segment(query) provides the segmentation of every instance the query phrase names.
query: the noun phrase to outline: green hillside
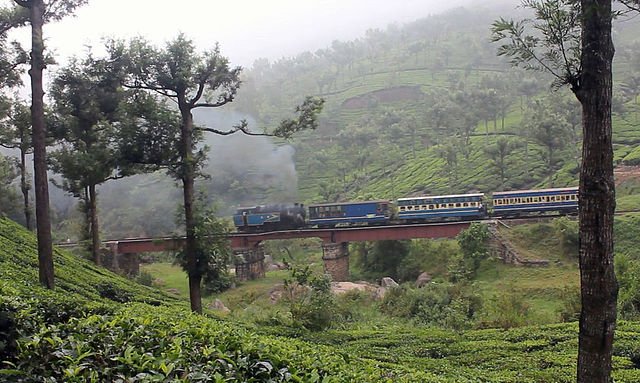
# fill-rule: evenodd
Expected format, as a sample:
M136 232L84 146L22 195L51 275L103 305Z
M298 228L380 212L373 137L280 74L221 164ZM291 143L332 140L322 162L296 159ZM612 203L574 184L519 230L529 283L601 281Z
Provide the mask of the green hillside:
M89 264L63 251L56 251L56 290L46 291L37 284L35 238L14 223L0 218L0 357L2 364L0 375L3 381L31 381L100 382L117 380L147 382L155 381L350 382L513 382L570 382L574 380L577 324L566 324L505 330L481 330L457 332L390 322L322 332L291 331L278 327L254 327L249 331L241 324L189 313L188 305ZM634 382L640 379L638 360L640 324L622 321L617 328L614 356L614 378L619 382Z
M299 183L299 199L306 202L377 198L394 198L412 195L440 193L489 192L501 190L577 185L581 135L579 104L567 89L551 90L551 78L545 74L511 68L505 59L496 56L497 44L490 43L490 24L499 17L521 17L513 9L479 5L475 8L461 8L403 25L393 25L384 30L370 30L361 38L351 41L335 41L330 47L271 62L260 60L246 73L246 88L233 106L268 125L285 115L294 103L305 95L322 96L326 101L320 128L300 135L294 142ZM613 135L617 164L637 165L640 136L637 96L640 92L635 80L640 72L637 59L639 23L634 19L615 23L616 44ZM501 140L508 143L501 159L497 157L496 148ZM552 121L552 129L546 132L541 129L545 121Z

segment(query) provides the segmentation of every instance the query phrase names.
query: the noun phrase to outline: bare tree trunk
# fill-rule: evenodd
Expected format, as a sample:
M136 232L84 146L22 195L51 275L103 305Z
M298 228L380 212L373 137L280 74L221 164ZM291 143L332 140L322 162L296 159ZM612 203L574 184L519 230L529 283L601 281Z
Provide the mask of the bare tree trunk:
M580 264L582 309L580 318L577 381L581 383L611 383L612 352L616 318L616 304L618 288L614 270L613 253L613 221L615 206L615 187L613 173L613 157L611 116L613 44L611 38L611 0L582 0L583 23L582 40L582 72L579 83L573 89L582 106L583 128L583 162L580 175L580 200L579 204L580 234L579 256Z
M32 230L31 221L31 210L29 204L29 185L27 180L26 159L26 152L20 148L20 167L21 183L20 185L23 196L23 209L25 217L26 224L26 228L30 231Z
M97 200L96 185L90 185L88 188L88 205L90 223L89 224L91 239L91 247L92 257L96 265L102 266L102 260L100 252L100 238L98 222L97 205Z
M32 37L31 68L29 72L31 79L32 103L31 109L34 156L34 180L36 203L36 220L38 247L39 273L39 280L42 285L50 289L54 289L54 270L50 220L49 213L49 199L46 154L46 127L44 117L44 105L43 98L44 94L42 73L45 67L44 58L44 44L42 30L44 22L43 18L44 12L43 0L31 0L30 5L30 14Z
M182 164L181 175L183 183L183 196L185 219L186 240L185 245L185 251L189 284L189 291L191 310L198 313L202 313L201 294L201 281L202 277L198 269L198 263L196 251L195 225L194 210L194 192L195 174L194 161L192 149L193 119L191 112L183 102L179 101L182 118L181 136Z

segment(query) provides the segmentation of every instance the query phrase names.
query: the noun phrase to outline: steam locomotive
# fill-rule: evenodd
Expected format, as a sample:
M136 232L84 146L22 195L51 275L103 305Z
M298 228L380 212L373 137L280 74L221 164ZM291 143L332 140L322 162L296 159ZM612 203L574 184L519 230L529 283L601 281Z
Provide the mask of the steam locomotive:
M260 232L309 228L347 227L351 226L418 223L484 219L489 218L511 218L552 213L563 214L575 214L578 210L578 187L494 192L489 199L482 193L412 197L400 198L393 202L386 200L378 200L311 204L307 208L302 204L278 204L239 208L233 216L234 225L239 232Z

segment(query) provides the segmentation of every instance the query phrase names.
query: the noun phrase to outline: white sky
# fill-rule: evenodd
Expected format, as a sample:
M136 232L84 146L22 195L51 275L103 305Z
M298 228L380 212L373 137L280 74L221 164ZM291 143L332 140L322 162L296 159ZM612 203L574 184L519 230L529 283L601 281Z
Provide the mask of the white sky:
M256 58L265 57L272 59L294 55L305 50L314 50L330 45L332 40L349 40L362 35L369 28L376 27L385 28L388 24L409 22L472 0L233 0L89 0L89 4L77 10L76 17L65 19L58 23L46 26L44 32L49 51L53 50L59 60L74 54L82 54L86 45L101 46L101 37L126 38L141 35L159 44L176 36L178 32L183 32L202 49L211 47L218 41L225 56L229 57L232 64L250 67Z

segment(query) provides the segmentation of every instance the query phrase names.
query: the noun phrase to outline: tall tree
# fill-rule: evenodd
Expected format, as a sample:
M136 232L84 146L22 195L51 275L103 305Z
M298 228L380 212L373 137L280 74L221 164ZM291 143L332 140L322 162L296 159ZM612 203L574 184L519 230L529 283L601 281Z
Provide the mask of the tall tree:
M518 147L517 142L501 135L494 144L485 147L485 152L491 160L491 165L499 171L500 177L500 188L503 189L506 177L506 173L508 166L506 159L509 154Z
M565 146L568 138L568 133L570 129L569 125L563 117L553 111L551 106L545 103L536 101L531 106L529 113L527 113L527 124L528 134L534 141L545 149L542 153L542 159L546 164L547 170L546 174L549 178L549 182L551 182L551 178L556 168L556 158L554 154Z
M19 152L18 169L20 174L20 188L23 198L23 211L25 218L25 224L28 230L32 230L31 221L31 213L32 211L29 200L29 191L31 188L31 184L28 179L28 173L26 161L26 156L30 152L32 147L31 140L31 119L29 107L20 99L16 98L10 101L11 104L6 111L6 117L0 124L0 145L6 148L17 149Z
M197 53L193 42L181 34L175 39L167 43L164 49L157 49L144 39L134 39L127 45L123 42L112 41L107 45L112 60L121 60L129 64L127 70L129 74L124 81L124 87L152 92L175 102L181 116L178 165L174 174L182 183L186 238L184 253L189 282L191 309L196 312L201 312L201 283L203 276L202 271L198 267L196 228L196 213L194 209L194 190L195 180L204 159L204 152L196 147L203 131L221 135L227 135L239 132L252 135L262 135L266 133L251 133L245 120L228 130L222 130L212 127L199 127L194 125L192 111L197 108L218 108L232 102L240 85L240 67L231 68L228 59L221 55L218 45L213 50L202 53ZM283 121L271 134L287 138L297 131L317 126L317 115L322 108L323 100L308 98L295 110L300 113L298 118Z
M51 0L46 2L42 0L13 0L17 6L29 10L28 22L31 26L31 66L29 73L31 80L31 111L34 160L34 179L36 206L36 221L38 245L39 273L39 279L41 284L50 289L54 289L53 251L51 237L51 224L49 214L49 201L47 169L45 111L44 106L43 72L46 67L44 51L43 26L45 22L59 20L70 14L78 7L85 4L88 0Z
M119 167L116 133L117 128L126 117L123 105L126 94L120 85L120 71L105 61L96 59L89 55L82 59L75 58L55 76L50 92L54 101L53 108L56 116L52 134L58 139L59 147L49 155L52 169L63 176L62 189L81 199L80 207L85 217L85 231L82 237L90 240L90 249L94 262L98 265L102 264L99 248L100 242L97 206L97 186L109 180L121 177L118 171Z
M506 41L498 50L498 54L509 56L513 65L523 65L527 68L547 71L555 77L555 86L568 85L582 106L583 143L579 208L580 230L579 258L581 282L581 307L577 372L577 381L581 383L610 382L613 341L617 315L616 306L618 287L614 271L613 252L613 215L615 208L615 187L613 173L613 160L611 114L612 90L612 63L614 51L611 35L613 13L611 0L523 0L522 5L535 11L535 18L516 22L502 19L494 22L492 30L494 41ZM638 0L624 1L638 10Z

